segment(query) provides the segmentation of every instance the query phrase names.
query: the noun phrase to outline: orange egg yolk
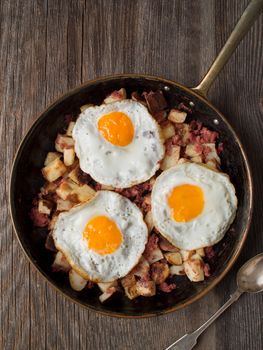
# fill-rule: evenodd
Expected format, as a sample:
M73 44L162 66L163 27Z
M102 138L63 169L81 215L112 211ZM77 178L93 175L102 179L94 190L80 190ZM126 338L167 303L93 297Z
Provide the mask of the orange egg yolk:
M83 234L84 239L86 239L88 243L88 248L92 250L101 255L110 254L117 250L123 241L123 237L121 232L117 226L114 221L105 216L96 216L89 220L86 225Z
M203 210L204 206L204 196L203 192L201 188L197 186L188 184L184 184L174 188L168 198L168 203L171 210L171 214L173 219L178 222L188 222L200 215Z
M102 136L108 141L114 145L124 147L122 146L126 146L132 142L134 135L134 128L132 123L129 117L125 113L121 112L112 112L105 115L100 118L98 122L98 129Z

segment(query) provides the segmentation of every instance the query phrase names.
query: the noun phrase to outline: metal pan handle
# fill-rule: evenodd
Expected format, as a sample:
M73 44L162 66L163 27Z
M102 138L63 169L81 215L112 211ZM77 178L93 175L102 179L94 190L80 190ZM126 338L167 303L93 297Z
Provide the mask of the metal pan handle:
M237 23L230 36L216 58L206 74L198 86L197 86L192 89L202 96L206 98L209 89L216 78L233 53L240 42L247 33L254 22L260 14L263 8L263 0L252 0L247 7L241 17Z

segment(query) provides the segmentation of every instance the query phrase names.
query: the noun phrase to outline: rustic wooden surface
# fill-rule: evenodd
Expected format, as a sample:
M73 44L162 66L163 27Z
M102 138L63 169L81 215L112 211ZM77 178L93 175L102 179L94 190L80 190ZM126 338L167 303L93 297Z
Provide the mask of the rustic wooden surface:
M262 175L263 163L262 151L263 147L263 21L261 17L242 43L210 91L210 98L229 119L238 132L248 152L253 171L255 188L255 207L253 221L248 240L238 262L221 284L200 301L182 311L156 318L136 320L114 319L87 311L67 300L51 288L29 263L23 254L12 229L8 209L8 198L7 193L11 164L18 144L33 120L49 103L68 90L89 79L109 74L125 72L137 72L153 74L176 80L188 86L196 85L222 45L247 4L248 0L145 0L79 0L0 0L0 198L1 202L0 223L1 257L0 269L1 290L0 349L103 349L127 349L158 350L163 349L177 338L199 326L228 298L235 286L234 280L237 269L244 261L263 250L263 179ZM246 295L208 329L196 348L201 350L230 349L263 350L263 295Z

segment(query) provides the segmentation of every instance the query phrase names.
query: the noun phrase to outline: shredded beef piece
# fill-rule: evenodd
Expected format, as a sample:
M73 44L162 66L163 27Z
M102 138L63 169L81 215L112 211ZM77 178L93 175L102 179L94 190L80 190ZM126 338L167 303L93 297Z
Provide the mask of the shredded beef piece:
M173 251L177 250L177 248L171 244L168 240L163 237L160 237L159 244L160 249L166 251Z
M182 111L184 111L190 114L194 113L193 112L193 110L184 103L182 102L178 105L178 109Z
M204 248L206 257L209 259L213 259L215 256L215 252L212 246L208 247L206 247Z
M95 283L91 281L88 281L86 285L87 290L88 289L92 289L95 285Z
M165 143L165 151L167 155L171 155L172 153L173 143L173 139L172 137L168 139L167 139Z
M78 181L79 179L80 183L85 184L89 184L91 180L91 176L88 174L84 172L79 168L78 173Z
M219 136L217 132L213 131L210 130L205 127L204 127L200 130L201 138L201 142L204 143L213 143L217 140L218 136Z
M135 101L139 102L146 106L146 102L145 98L136 91L135 91L131 93L131 99Z
M172 136L172 141L173 145L183 146L184 144L183 140L182 142L182 138L179 134L175 134L177 135Z
M205 263L204 266L203 271L204 269L204 275L207 277L211 276L210 265L207 263Z
M38 211L38 208L34 207L33 207L30 212L30 214L29 214L34 226L39 227L45 227L49 225L50 220L47 214L43 214Z
M165 99L162 92L162 91L155 91L157 92L150 91L149 93L145 92L142 94L144 97L147 103L147 105L149 109L153 116L158 115L158 113L164 110L168 107Z
M160 290L166 293L170 293L172 290L176 289L176 284L174 283L169 284L165 282L164 282L160 284L159 287Z
M148 254L149 254L154 250L158 248L158 244L159 238L157 235L153 234L149 237L149 238L145 248L145 252L144 253L146 257L147 255Z

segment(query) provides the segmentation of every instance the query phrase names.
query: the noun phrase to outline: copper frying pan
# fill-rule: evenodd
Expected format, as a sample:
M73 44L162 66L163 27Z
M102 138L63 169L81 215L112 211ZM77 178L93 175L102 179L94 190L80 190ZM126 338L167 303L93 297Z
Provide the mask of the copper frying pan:
M177 310L195 301L206 294L224 277L236 260L242 248L246 238L251 220L253 196L251 174L247 158L242 145L234 130L223 115L207 100L207 93L211 85L262 9L263 5L263 0L252 0L237 24L222 50L199 85L192 89L183 86L176 82L157 77L145 75L128 74L111 76L90 81L64 95L43 112L31 127L21 143L14 161L11 175L10 190L10 210L14 228L22 248L31 262L50 283L62 293L83 306L108 315L127 317L148 317ZM211 129L218 131L226 146L222 159L222 165L223 171L227 172L235 186L239 203L236 219L222 241L216 245L217 258L215 262L213 275L204 282L193 284L186 280L176 281L178 288L169 294L158 294L151 298L139 298L134 301L129 300L123 296L119 296L102 305L98 300L98 291L93 290L78 293L71 289L66 277L52 273L51 268L53 256L44 248L44 244L47 231L42 229L34 230L28 217L32 200L43 183L40 171L47 151L52 150L57 133L63 128L65 114L78 111L80 106L87 103L100 104L106 95L123 86L128 93L162 89L168 102L171 107L181 102L186 103L193 112L190 118L199 120Z

